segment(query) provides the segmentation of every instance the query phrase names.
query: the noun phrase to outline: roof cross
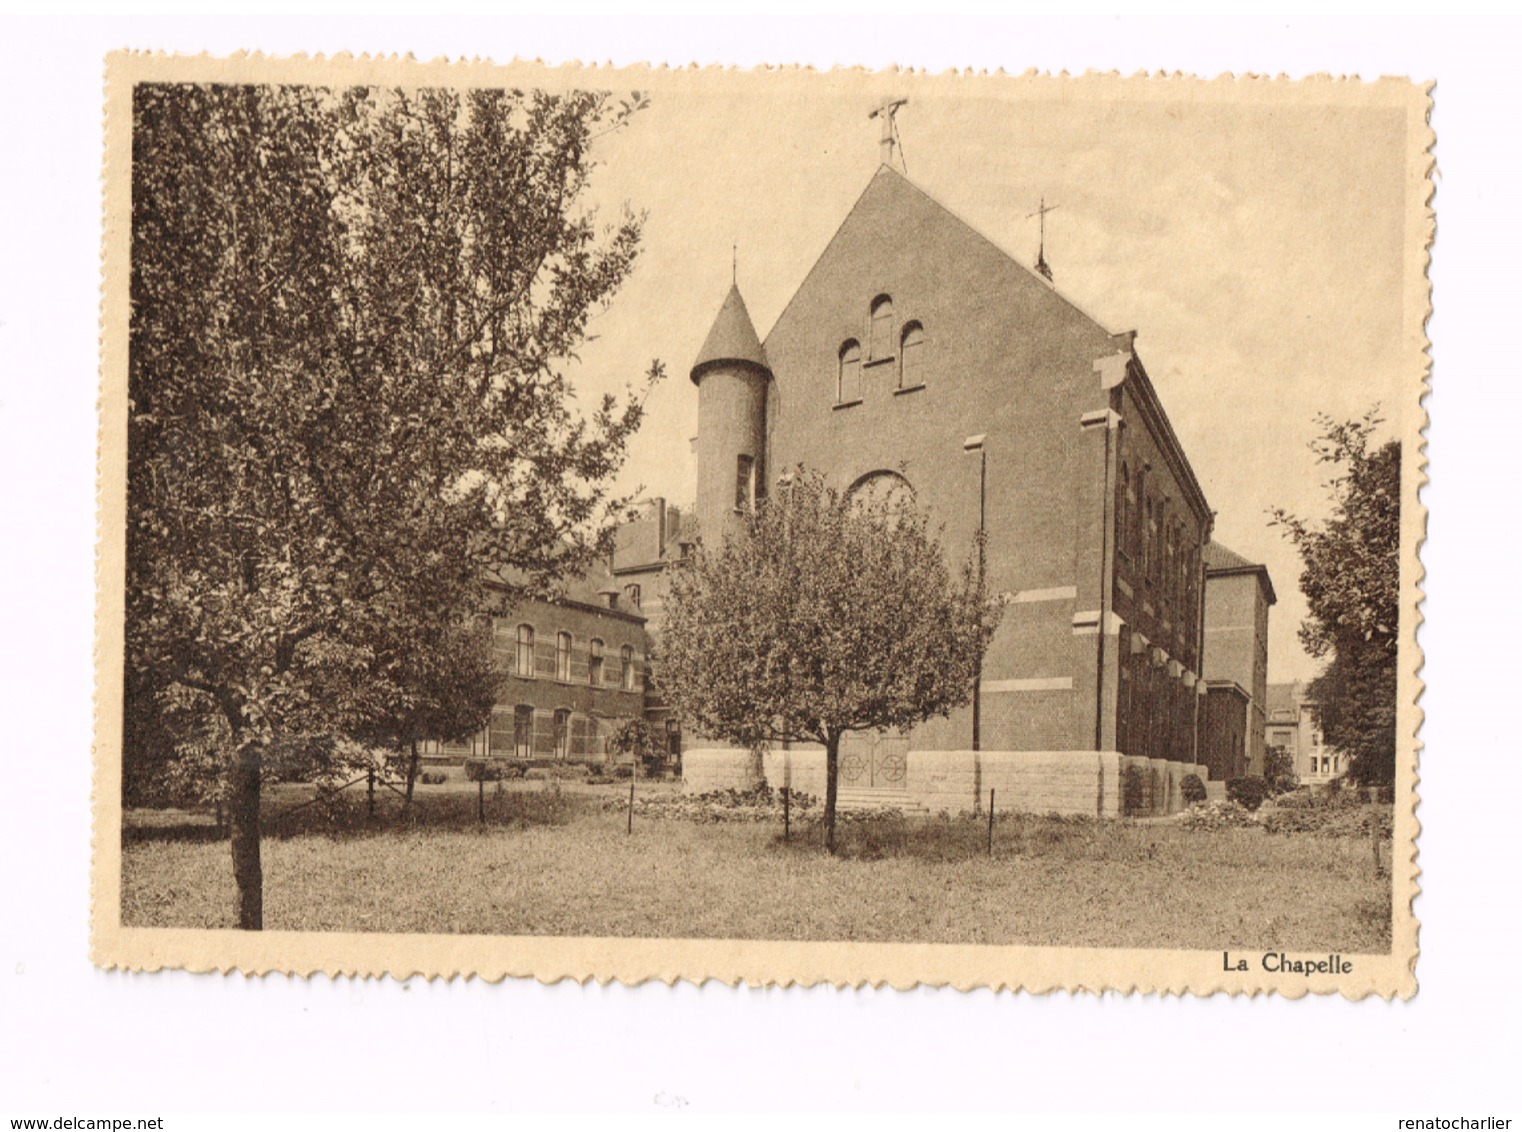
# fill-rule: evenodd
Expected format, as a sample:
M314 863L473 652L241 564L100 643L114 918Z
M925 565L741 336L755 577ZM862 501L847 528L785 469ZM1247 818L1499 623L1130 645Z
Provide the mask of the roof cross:
M891 167L894 148L897 143L896 136L895 116L898 109L907 104L908 98L887 98L869 113L869 119L882 118L882 126L880 140L880 162Z
M1035 269L1050 282L1053 278L1052 270L1044 257L1044 227L1046 214L1057 209L1060 205L1045 206L1044 195L1040 200L1040 204L1037 210L1027 215L1027 219L1039 216L1040 234L1040 242L1038 250L1038 257Z

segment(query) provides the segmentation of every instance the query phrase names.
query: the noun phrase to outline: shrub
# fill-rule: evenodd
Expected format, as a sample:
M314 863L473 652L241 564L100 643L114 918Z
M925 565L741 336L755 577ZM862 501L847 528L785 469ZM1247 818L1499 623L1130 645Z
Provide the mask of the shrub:
M1245 776L1227 780L1226 791L1228 799L1250 810L1257 810L1271 793L1268 783L1262 776Z
M1265 762L1265 777L1273 794L1285 794L1298 788L1299 781L1294 771L1293 759L1284 747L1269 747Z
M633 768L632 764L624 763L614 765L612 773L615 779L627 780L633 776Z
M1144 773L1138 766L1129 765L1124 769L1123 782L1123 812L1128 815L1138 813L1143 809L1145 785Z
M1182 828L1195 831L1210 831L1226 828L1264 828L1259 823L1258 815L1253 810L1233 800L1227 800L1189 809L1175 819ZM1231 782L1241 780L1228 780L1228 791Z
M499 781L503 778L509 776L507 769L501 761L493 759L467 759L464 763L464 773L467 781L475 782L486 781Z
M1180 789L1183 800L1187 804L1192 805L1204 802L1207 797L1207 791L1204 783L1198 775L1192 773L1183 777L1180 783Z
M442 785L448 781L448 776L447 772L441 771L421 771L419 778L424 785Z

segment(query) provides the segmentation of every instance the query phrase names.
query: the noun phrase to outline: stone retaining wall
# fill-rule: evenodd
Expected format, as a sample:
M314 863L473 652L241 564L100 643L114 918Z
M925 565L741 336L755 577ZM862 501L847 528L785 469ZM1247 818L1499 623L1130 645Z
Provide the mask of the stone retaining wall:
M992 788L998 810L1116 817L1124 814L1127 776L1135 776L1139 786L1136 804L1128 816L1163 816L1184 809L1181 782L1191 772L1208 782L1205 766L1123 755L1112 751L936 751L908 752L905 803L954 814L986 806ZM754 756L748 751L733 748L689 750L683 754L683 787L689 794L757 786ZM818 748L765 751L761 759L761 775L774 790L786 787L823 798L826 789L824 751Z

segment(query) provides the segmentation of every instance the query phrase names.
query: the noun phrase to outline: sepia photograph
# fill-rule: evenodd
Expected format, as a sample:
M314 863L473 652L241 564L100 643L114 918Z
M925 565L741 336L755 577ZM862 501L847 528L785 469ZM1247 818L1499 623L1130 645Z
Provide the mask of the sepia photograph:
M1428 87L1415 82L608 68L116 54L109 59L93 955L105 967L916 984L1411 996L1415 983L1417 648L1431 171Z

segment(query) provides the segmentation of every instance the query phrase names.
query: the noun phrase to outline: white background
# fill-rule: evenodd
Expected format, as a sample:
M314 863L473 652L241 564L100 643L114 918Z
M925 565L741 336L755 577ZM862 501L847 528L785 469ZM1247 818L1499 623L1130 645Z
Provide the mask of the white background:
M241 1110L624 1108L769 1108L1398 1109L1409 1115L1515 1113L1518 958L1515 554L1518 344L1517 24L1379 18L1234 22L1089 18L1077 21L932 18L878 7L869 15L816 22L790 15L740 19L574 18L81 19L0 24L0 595L0 721L0 1115ZM1362 73L1437 78L1438 239L1435 249L1430 524L1423 801L1420 993L1411 1003L994 995L987 993L508 985L101 973L87 963L96 356L102 55L120 46L181 50L356 51L567 59L952 65L1011 68Z

